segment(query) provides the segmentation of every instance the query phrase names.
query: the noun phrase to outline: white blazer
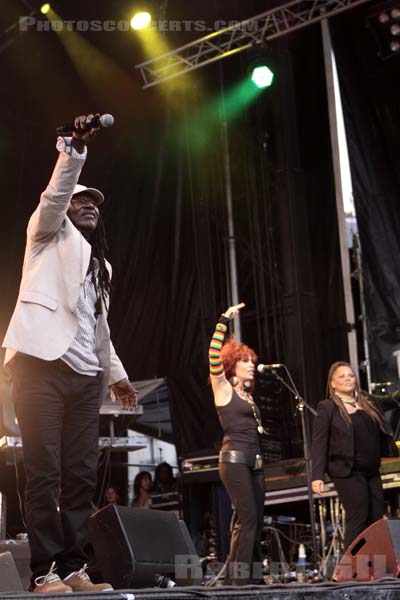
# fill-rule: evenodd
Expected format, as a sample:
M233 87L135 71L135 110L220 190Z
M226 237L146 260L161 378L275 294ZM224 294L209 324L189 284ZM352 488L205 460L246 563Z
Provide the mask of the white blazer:
M3 344L6 349L5 366L11 367L14 356L18 352L50 361L60 358L70 347L78 328L77 305L89 264L91 252L91 246L66 215L74 187L78 181L85 159L69 157L65 152L61 152L48 186L41 196L39 204L30 219L27 230L27 240L19 296ZM104 371L102 392L106 393L108 385L124 379L127 375L112 345L107 318L108 307L103 304L103 310L99 318L96 339L96 349L101 366Z

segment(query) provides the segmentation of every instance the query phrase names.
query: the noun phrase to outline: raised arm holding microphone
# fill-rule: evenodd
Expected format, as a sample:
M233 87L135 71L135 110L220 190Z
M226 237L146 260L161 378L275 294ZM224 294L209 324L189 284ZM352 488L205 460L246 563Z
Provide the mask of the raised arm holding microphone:
M261 536L263 525L264 499L264 474L259 435L264 432L261 422L259 410L253 401L254 375L257 357L254 351L244 344L237 342L233 336L225 342L229 321L237 316L245 304L241 303L227 309L220 317L210 343L209 350L210 378L217 412L224 433L223 442L219 457L219 474L236 513L235 524L232 533L226 573L224 583L228 585L244 585L253 579L258 579L261 573L255 573L253 567L254 562L261 566Z
M22 437L26 477L25 500L28 535L31 553L32 591L41 593L102 591L112 589L109 584L92 584L85 570L86 557L83 550L86 540L92 499L96 486L99 406L110 385L124 408L136 406L137 395L112 345L107 319L111 281L111 268L104 255L106 249L103 223L98 208L105 198L100 191L77 183L86 158L87 144L97 131L94 115L75 118L73 137L58 137L57 144L59 157L48 186L41 196L39 204L29 221L23 270L18 299L3 345L6 349L5 365L12 378L14 403Z

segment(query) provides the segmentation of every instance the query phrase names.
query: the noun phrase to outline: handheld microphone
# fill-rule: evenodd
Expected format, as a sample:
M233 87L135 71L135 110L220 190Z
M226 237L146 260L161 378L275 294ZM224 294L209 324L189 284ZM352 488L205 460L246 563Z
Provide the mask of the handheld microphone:
M261 374L269 370L274 369L278 369L285 365L278 363L276 364L259 364L257 367L257 372Z
M62 136L66 136L70 135L74 132L78 132L89 131L94 128L100 129L101 127L108 128L113 126L114 122L114 117L110 114L102 114L104 115L94 117L91 122L84 127L80 129L75 127L74 123L68 123L64 124L57 128L57 134Z

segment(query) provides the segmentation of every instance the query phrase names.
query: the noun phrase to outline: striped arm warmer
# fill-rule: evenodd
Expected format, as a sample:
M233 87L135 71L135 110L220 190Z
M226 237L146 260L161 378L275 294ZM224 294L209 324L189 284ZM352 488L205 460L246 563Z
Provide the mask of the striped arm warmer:
M224 372L223 365L221 359L221 351L224 341L225 337L228 327L226 323L222 322L222 318L221 318L217 325L210 342L209 351L209 359L210 377L217 377L221 376ZM223 320L225 320L224 316Z

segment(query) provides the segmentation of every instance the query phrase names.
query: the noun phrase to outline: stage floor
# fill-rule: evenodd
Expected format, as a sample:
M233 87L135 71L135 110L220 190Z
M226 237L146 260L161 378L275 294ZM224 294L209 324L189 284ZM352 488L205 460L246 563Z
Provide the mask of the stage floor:
M244 600L314 600L330 599L335 600L400 600L400 579L390 578L384 578L373 582L363 583L354 582L350 583L292 584L277 584L265 586L221 587L206 588L201 586L191 587L176 587L168 589L161 589L155 588L123 590L99 593L47 594L40 594L0 592L0 600L10 600L40 598L63 600L71 600L75 598L93 600L143 600L188 600L198 598L225 600L237 599Z

